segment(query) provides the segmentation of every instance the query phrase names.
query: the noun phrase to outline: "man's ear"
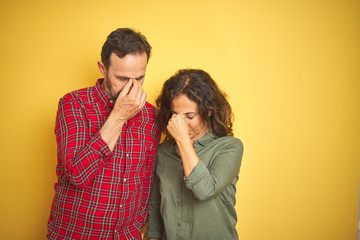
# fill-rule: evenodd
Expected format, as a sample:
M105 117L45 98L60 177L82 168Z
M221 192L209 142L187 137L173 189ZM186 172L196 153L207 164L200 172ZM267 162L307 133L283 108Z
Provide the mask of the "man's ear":
M102 61L98 61L98 63L97 61L98 67L100 71L100 72L104 78L106 75L106 68Z

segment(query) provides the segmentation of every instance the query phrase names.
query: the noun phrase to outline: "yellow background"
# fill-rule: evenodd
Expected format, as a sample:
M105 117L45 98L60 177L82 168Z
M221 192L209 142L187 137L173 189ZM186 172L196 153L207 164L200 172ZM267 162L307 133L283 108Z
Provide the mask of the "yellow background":
M193 0L95 1L34 1L2 0L0 4L0 78L1 141L0 194L0 240L45 239L47 221L54 191L56 156L56 146L53 130L58 101L65 93L80 88L92 86L100 75L97 68L101 47L107 35L118 27L133 27L146 35L153 48L144 87L152 104L165 79L181 67L201 68L209 72L228 95L235 115L234 133L244 142L245 150L237 192L238 233L241 240L333 240L356 240L357 233L360 151L360 5L359 1L341 0L307 1L237 0L197 1Z

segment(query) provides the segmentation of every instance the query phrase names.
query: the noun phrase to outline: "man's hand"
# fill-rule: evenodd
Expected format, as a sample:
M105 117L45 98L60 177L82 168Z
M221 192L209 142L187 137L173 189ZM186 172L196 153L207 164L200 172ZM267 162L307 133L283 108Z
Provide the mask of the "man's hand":
M114 114L117 119L122 121L126 121L141 111L144 106L146 102L146 94L139 83L135 80L130 79L125 85L119 95L115 103L111 114Z
M119 95L114 105L114 107L108 118L102 127L99 132L101 136L108 145L111 151L113 150L120 135L122 130L123 124L142 110L146 102L146 94L143 90L141 86L137 81L130 79L125 85Z

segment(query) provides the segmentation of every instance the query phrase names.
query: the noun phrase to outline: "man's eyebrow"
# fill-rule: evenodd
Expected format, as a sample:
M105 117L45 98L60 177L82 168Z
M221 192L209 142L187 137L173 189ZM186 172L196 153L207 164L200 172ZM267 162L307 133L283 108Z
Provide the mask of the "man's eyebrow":
M115 76L118 78L125 79L132 79L130 77L119 75ZM145 77L145 75L140 76L133 79L141 79Z
M141 79L145 77L145 75L141 75L143 76L140 76L134 79Z
M125 76L117 75L116 78L126 79L130 79L130 78Z

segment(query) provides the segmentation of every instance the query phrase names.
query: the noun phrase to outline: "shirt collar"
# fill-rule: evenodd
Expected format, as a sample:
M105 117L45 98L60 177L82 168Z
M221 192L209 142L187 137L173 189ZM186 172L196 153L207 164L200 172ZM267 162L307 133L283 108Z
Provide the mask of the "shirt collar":
M103 106L108 106L110 110L112 109L114 105L102 86L102 84L104 80L103 78L99 79L98 79L95 85L95 94L96 98L97 98L105 105Z
M204 146L206 145L213 140L217 138L215 134L209 131L210 132L208 132L202 137L194 142L194 146L199 145Z
M213 140L217 138L217 136L213 133L209 131L210 132L208 132L202 137L194 142L194 146L199 145L204 146L206 145ZM177 145L176 146L176 141L173 140L171 144L169 144L176 147Z

